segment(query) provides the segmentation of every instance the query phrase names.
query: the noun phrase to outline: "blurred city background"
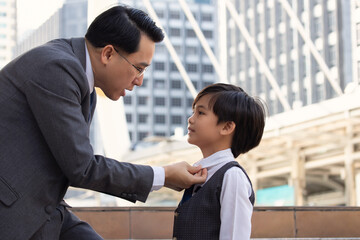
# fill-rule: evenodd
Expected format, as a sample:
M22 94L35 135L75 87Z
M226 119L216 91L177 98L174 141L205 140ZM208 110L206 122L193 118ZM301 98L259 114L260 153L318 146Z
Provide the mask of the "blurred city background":
M122 161L159 166L185 160L191 164L201 159L201 151L186 142L187 119L192 113L191 104L196 93L204 87L215 82L226 82L238 85L251 95L261 97L267 104L269 114L263 139L260 146L237 159L248 172L256 192L256 206L360 206L360 0L253 0L249 1L233 0L94 0L0 0L0 68L14 58L28 50L55 38L83 37L89 24L100 13L113 5L121 3L145 10L164 30L166 37L162 43L156 45L156 51L151 66L145 75L143 86L127 93L125 97L115 102L106 99L98 89L98 104L91 130L91 140L95 152ZM135 206L129 202L99 193L71 188L66 195L66 201L73 206ZM146 203L137 203L136 206L176 206L182 194L166 189L151 193Z

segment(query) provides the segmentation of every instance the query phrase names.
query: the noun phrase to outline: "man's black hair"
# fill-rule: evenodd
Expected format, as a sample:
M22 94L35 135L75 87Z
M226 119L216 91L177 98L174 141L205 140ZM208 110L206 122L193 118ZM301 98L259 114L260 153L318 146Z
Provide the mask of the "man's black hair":
M112 45L120 49L129 54L136 52L138 50L140 39L142 33L146 34L153 42L160 42L163 40L164 36L163 32L147 14L141 10L129 7L123 5L119 5L111 8L101 14L92 22L87 31L85 38L95 47L103 47L107 45Z

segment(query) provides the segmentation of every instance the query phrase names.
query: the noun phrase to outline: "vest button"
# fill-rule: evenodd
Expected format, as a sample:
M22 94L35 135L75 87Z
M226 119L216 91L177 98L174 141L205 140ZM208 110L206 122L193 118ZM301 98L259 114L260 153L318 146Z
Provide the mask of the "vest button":
M51 214L53 211L53 207L50 205L49 205L45 207L45 211L46 213Z
M174 236L173 240L177 240L176 236L175 238Z

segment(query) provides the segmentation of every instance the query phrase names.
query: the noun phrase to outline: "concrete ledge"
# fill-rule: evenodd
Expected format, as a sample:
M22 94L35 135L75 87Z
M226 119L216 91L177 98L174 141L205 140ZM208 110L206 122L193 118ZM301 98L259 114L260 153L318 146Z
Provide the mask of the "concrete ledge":
M321 239L328 238L339 238L343 239L360 237L360 207L255 207L252 222L252 238L274 239L305 238ZM174 207L96 207L92 208L73 208L72 211L81 219L88 222L100 235L106 239L171 239L172 235L173 219L173 215Z

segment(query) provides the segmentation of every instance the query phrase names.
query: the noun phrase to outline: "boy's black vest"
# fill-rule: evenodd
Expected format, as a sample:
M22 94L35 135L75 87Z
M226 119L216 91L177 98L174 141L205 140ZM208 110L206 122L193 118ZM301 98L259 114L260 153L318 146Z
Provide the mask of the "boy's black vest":
M173 234L174 239L184 239L188 240L193 239L204 239L208 240L215 239L219 239L221 221L220 216L220 197L224 175L227 170L235 166L241 169L249 180L251 182L244 169L235 160L226 164L217 171L203 186L197 193L184 203L180 203L175 212ZM255 198L253 190L249 199L252 204L254 204Z

